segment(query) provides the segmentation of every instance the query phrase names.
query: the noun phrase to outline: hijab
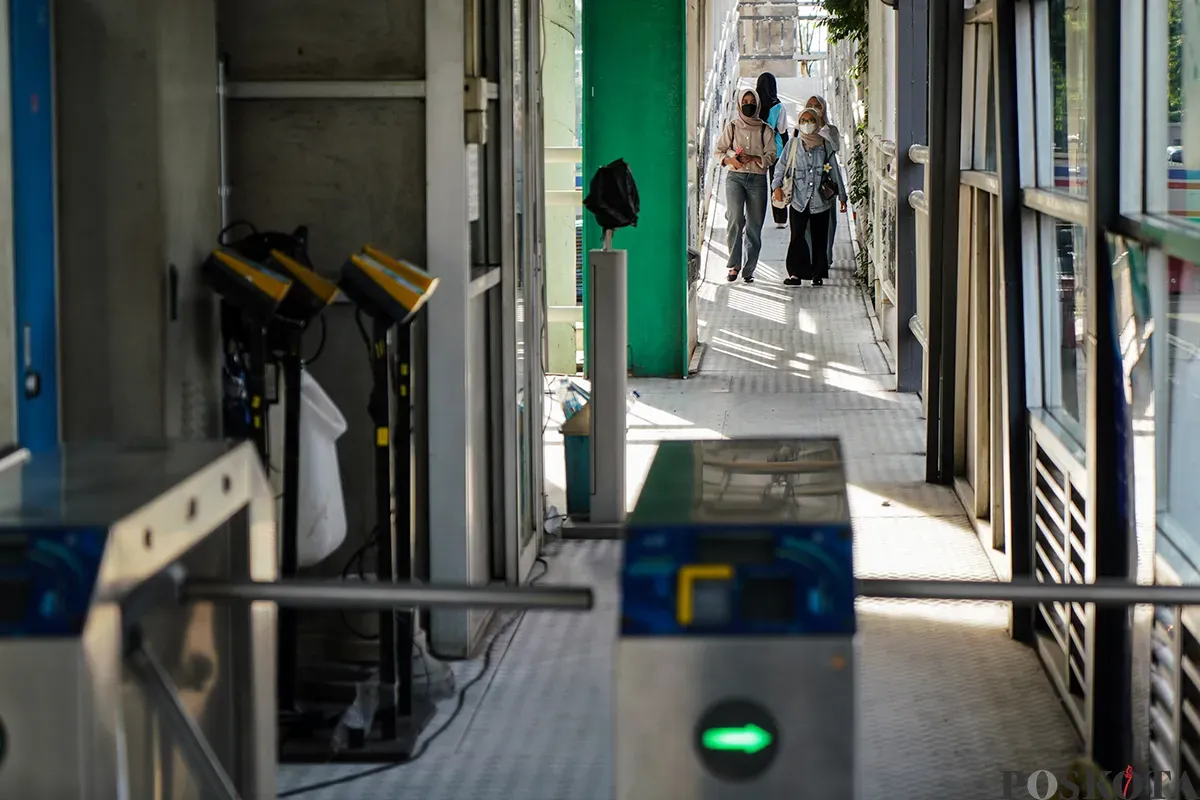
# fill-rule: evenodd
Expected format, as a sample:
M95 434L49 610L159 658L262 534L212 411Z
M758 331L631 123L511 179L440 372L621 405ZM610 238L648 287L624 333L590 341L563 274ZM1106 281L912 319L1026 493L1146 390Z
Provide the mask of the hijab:
M823 127L829 125L828 110L827 104L823 96L813 95L808 101L816 100L819 104L818 121L818 127Z
M745 126L754 127L762 124L762 120L758 118L757 113L760 113L762 106L758 92L753 89L738 89L734 98L737 117ZM747 93L753 96L756 109L756 116L747 116L742 111L742 99Z
M769 72L763 72L757 79L756 92L761 101L759 108L759 117L762 121L767 122L770 111L781 102L778 96L777 81L775 76Z
M835 151L839 149L840 145L840 134L838 128L830 122L828 114L828 106L824 97L819 95L813 95L810 100L816 100L820 105L820 119L818 124L821 135L827 139Z
M804 146L808 150L814 149L819 146L823 145L825 140L820 133L821 123L820 116L814 109L804 109L800 114L797 124L798 135ZM806 117L816 120L817 130L811 133L804 133L799 126L802 125Z

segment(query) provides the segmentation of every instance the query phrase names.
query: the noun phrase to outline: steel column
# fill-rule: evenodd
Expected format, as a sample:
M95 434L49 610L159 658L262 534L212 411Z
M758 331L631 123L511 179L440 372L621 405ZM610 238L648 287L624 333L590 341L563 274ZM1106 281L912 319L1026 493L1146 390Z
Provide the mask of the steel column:
M898 63L896 128L897 174L896 267L897 317L902 323L917 315L917 303L916 210L906 201L911 191L924 190L924 165L914 163L907 155L912 144L927 144L928 130L928 88L929 76L928 43L929 25L927 0L906 0L898 4ZM924 349L906 323L897 326L897 391L914 393L922 391Z
M1088 78L1087 83L1089 225L1087 253L1087 437L1086 458L1088 475L1087 538L1095 560L1094 579L1135 580L1128 460L1128 415L1124 400L1124 377L1119 350L1108 234L1119 222L1120 171L1112 166L1123 162L1120 119L1121 59L1114 55L1122 51L1121 4L1106 0L1086 0ZM1087 737L1093 758L1106 769L1121 769L1133 761L1132 706L1132 636L1130 610L1126 608L1096 608L1094 613L1088 650L1091 663Z
M1023 289L1021 180L1019 154L1020 144L1016 42L1015 0L996 0L992 28L996 107L997 167L1000 213L999 252L1001 287L1001 357L1004 484L1000 489L1004 498L1005 548L1013 578L1029 577L1033 572L1032 500L1026 389ZM1033 609L1013 610L1010 617L1010 632L1014 639L1029 643L1033 641Z
M929 145L931 150L929 207L931 221L930 252L928 344L927 482L948 484L953 481L954 453L955 372L957 333L957 296L960 170L963 62L963 6L956 2L934 2L929 7Z
M425 328L433 357L427 360L426 392L428 457L428 518L436 521L443 534L429 537L430 572L433 579L465 583L469 581L469 546L472 528L469 455L471 445L467 365L471 362L468 329L471 236L468 225L468 179L464 93L449 89L463 85L465 73L465 6L460 2L425 0L426 84L442 88L428 94L424 104L426 119L426 196L427 262L431 273L440 279L437 297L425 316ZM435 650L464 653L470 638L467 611L436 611L431 614L430 634Z
M60 436L58 385L58 285L56 223L56 164L53 8L49 0L9 0L9 45L10 51L14 275L17 363L17 428L19 443L35 452L57 447Z

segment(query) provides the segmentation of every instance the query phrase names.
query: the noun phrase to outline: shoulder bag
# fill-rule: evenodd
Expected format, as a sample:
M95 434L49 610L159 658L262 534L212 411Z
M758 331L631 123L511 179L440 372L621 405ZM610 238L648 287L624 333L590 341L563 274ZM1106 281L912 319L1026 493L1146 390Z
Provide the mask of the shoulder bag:
M825 168L822 173L822 175L818 189L821 198L826 201L832 201L838 194L838 183L832 179L830 160L832 153L828 145L823 145L826 152L826 156L824 164Z

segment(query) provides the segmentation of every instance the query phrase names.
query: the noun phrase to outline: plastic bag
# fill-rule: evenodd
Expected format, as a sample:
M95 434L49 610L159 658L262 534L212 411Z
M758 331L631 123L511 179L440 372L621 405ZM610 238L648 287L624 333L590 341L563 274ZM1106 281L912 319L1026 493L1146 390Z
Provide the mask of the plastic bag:
M329 557L346 540L347 524L336 442L348 429L344 416L312 376L306 371L301 373L300 446L297 552L299 568L311 567ZM277 404L270 408L271 453L283 453L283 408ZM281 484L282 464L273 464L272 483ZM281 492L281 485L276 485L276 493Z
M228 247L246 258L259 263L265 263L270 256L272 250L278 250L304 266L314 268L308 254L308 226L299 226L290 234L270 231L260 232L251 222L239 220L228 224L218 236L218 242L221 246ZM245 229L246 234L239 239L231 236L234 230Z
M636 184L629 167L621 158L597 170L591 181L588 195L582 203L591 212L602 229L607 231L630 226L636 227L640 206L640 202Z

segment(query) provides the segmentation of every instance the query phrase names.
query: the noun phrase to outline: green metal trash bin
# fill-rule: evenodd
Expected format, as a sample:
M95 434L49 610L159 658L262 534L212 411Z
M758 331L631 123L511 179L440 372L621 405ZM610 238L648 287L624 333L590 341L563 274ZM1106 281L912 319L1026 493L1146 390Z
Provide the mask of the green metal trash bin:
M564 446L566 482L567 515L585 517L590 513L591 480L590 431L590 403L585 403L581 409L574 414L561 426L560 431L564 437Z

